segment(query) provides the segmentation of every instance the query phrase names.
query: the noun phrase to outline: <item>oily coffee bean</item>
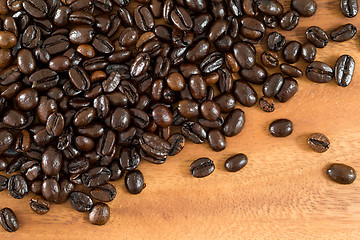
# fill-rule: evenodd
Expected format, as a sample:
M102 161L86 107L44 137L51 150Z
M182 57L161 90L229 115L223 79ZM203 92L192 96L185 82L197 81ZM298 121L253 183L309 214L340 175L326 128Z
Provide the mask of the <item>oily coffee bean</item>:
M15 158L11 161L10 162L7 167L6 172L7 174L11 174L20 170L20 167L25 163L26 159L27 158L21 157L17 158Z
M0 176L0 191L2 191L8 188L8 180L5 176L1 175Z
M10 148L13 143L14 139L14 138L11 132L6 129L1 129L0 132L0 153L2 154Z
M65 125L65 121L63 116L61 113L57 113L53 112L55 113L51 113L48 118L46 124L46 129L48 133L49 134L53 136L60 136L63 130Z
M313 26L308 28L305 34L307 39L310 43L312 43L318 48L324 48L328 43L328 36L325 31L320 28L316 26Z
M153 109L152 114L153 119L156 124L161 127L167 127L171 125L173 121L173 118L172 113L169 108L159 105Z
M352 79L355 69L355 62L353 58L351 56L347 55L342 55L337 61L335 66L334 71L335 80L338 85L342 87L346 87L351 83Z
M28 180L32 181L39 177L41 174L41 170L40 163L34 160L33 160L25 162L23 165L22 165L20 170L24 177L25 176Z
M213 72L217 70L222 66L224 62L224 58L222 54L219 52L214 52L212 53L203 59L203 60L200 64L200 68L203 73L209 73Z
M264 51L261 56L261 61L264 66L270 68L275 68L279 65L279 61L278 56L276 53L267 51Z
M352 18L356 16L358 12L358 0L341 0L340 3L341 10L343 14L345 17Z
M276 0L258 0L256 2L258 9L259 10L265 14L271 16L278 16L282 14L283 12L283 7L281 3Z
M310 63L312 63L315 59L317 52L315 45L311 43L307 43L302 46L301 55L304 60Z
M216 121L210 121L204 118L199 118L199 124L204 127L217 129L221 129L221 128L224 123L224 119L221 115Z
M316 13L317 7L317 5L315 1L313 0L292 0L291 3L291 9L294 10L304 17L308 17L312 16Z
M83 185L87 187L94 187L102 185L106 183L109 181L111 173L109 169L105 167L95 167L84 173L81 178L82 182Z
M95 35L92 42L92 47L93 45L94 49L103 54L110 54L114 52L115 48L114 46L108 37L104 36L105 35L97 34L99 35Z
M226 32L228 27L228 21L223 19L218 19L212 24L209 30L208 36L208 40L212 42L216 41L216 40Z
M225 161L225 169L230 172L236 172L240 170L246 166L248 162L248 159L246 155L241 153L239 154L235 154L237 155L232 156Z
M91 189L90 192L90 196L99 201L106 202L112 201L116 196L116 190L114 186L108 183Z
M303 76L303 72L298 68L295 66L290 65L285 63L283 63L280 65L280 69L282 73L291 77L298 78L299 78Z
M261 109L265 112L271 112L275 111L275 105L274 101L270 98L265 97L261 97L259 100L259 105Z
M221 113L220 110L220 108L214 101L210 100L206 100L201 104L200 109L201 113L204 118L210 121L216 121L219 117Z
M354 25L350 24L346 24L341 26L340 26L330 32L330 37L333 41L340 42L346 41L351 39L355 36L357 32L357 28Z
M20 175L12 175L8 181L8 191L11 196L16 199L20 199L24 198L24 196L28 194L29 190L27 183L24 177Z
M234 84L232 92L234 97L243 105L247 107L251 107L255 105L257 101L257 96L256 92L249 83L246 82L241 80L238 80L234 82Z
M282 87L281 87L279 92L275 95L275 98L279 101L283 103L288 101L297 93L298 89L298 82L294 79L290 77L288 77L283 80L283 82Z
M125 185L129 193L134 194L139 194L145 187L144 178L142 172L138 170L134 170L126 173L125 178Z
M147 7L143 6L139 5L141 6L136 7L134 11L134 19L136 24L139 28L141 30L145 32L148 31L150 31L154 26L155 25L153 17L150 11Z
M100 202L94 205L89 213L89 222L95 225L103 225L107 223L110 217L110 209L108 205L104 203Z
M330 66L322 62L316 61L310 64L309 64L306 70L306 75L308 79L314 82L319 83L325 83L329 82L333 79L334 75L333 70Z
M206 12L203 12L196 15L193 20L193 27L192 31L196 34L203 34L211 25L213 18L210 13Z
M319 133L313 133L315 134L311 134L307 139L307 142L310 147L316 152L322 153L327 151L328 150L330 146L330 142L328 138L323 134Z
M218 105L220 107L220 111L223 113L228 113L234 109L236 104L236 102L234 96L230 93L224 93L215 97L214 100Z
M264 15L263 18L263 22L266 27L269 28L273 29L277 27L278 25L279 27L279 18L276 16L270 16Z
M265 68L264 69L261 65L255 64L252 68L248 69L241 69L239 73L240 73L241 78L246 81L255 84L263 84L265 81L268 75L268 74Z
M182 135L183 135L188 139L194 143L199 144L203 143L206 139L207 134L203 127L199 124L195 122L188 121L188 122L183 123L181 129Z
M208 158L199 158L190 165L190 174L194 177L198 178L202 178L207 176L211 174L215 169L215 166L212 160Z
M142 159L154 164L161 164L165 163L165 162L167 158L167 156L159 157L150 155L141 149L140 150L140 155Z
M170 150L168 155L171 156L177 155L183 149L185 145L185 137L182 135L178 133L174 133L168 140L168 141L170 144Z
M240 19L240 32L243 37L251 43L257 43L259 42L264 38L266 31L264 24L259 20L253 17L247 16L245 16Z
M297 27L297 26L299 22L300 17L298 13L295 11L291 10L286 12L281 16L280 23L281 28L287 31L290 31Z
M54 201L54 202L58 204L63 203L68 200L71 193L72 192L75 190L75 185L67 179L65 178L61 180L59 184L60 184L60 190L58 198Z
M356 173L355 169L347 165L343 164L336 163L329 166L326 172L330 179L335 182L341 184L350 184L354 182L356 178Z
M14 232L18 230L19 226L17 218L15 214L12 209L8 208L4 208L0 210L0 223L1 225L6 231L10 232Z
M286 119L281 119L274 121L270 124L269 128L269 132L270 132L272 136L277 137L286 137L292 134L293 130L293 124L290 120Z
M186 9L182 7L178 6L179 7L175 7L171 12L170 17L173 24L179 29L183 31L187 30L191 30L193 26L193 20L192 20L190 15Z
M40 215L46 214L50 209L50 202L45 200L39 196L36 196L30 200L30 208L36 213Z
M81 91L85 91L89 89L90 87L90 79L88 75L82 67L76 66L74 66L70 68L68 74L69 72L69 77L74 86Z
M41 164L42 169L46 175L53 176L59 173L61 169L63 162L63 160L61 152L54 147L50 146L48 146L45 150L42 155Z
M223 133L218 129L212 129L208 132L207 137L207 139L210 147L211 149L218 152L223 150L226 148L227 142L226 144L226 139Z
M140 162L140 156L138 152L135 148L131 148L123 147L120 151L120 157L119 161L121 168L129 171L137 168Z
M77 191L75 191L70 194L70 203L72 207L73 208L78 211L81 212L85 212L90 211L93 205L93 202L91 198L87 194Z
M68 39L66 36L60 35L55 35L50 37L45 40L44 41L42 45L42 49L49 53L51 55L55 55L64 52L69 48L69 39L70 37L70 40L74 40L75 43L77 41L74 39L73 38L76 33L70 32L71 36L70 34ZM87 43L87 41L84 42L78 41L79 44L83 43ZM88 30L87 28L82 31L86 32ZM91 37L92 39L92 34Z
M166 141L160 137L152 133L144 133L140 138L140 145L143 150L148 153L155 156L163 156L168 155L168 154L170 150L170 144Z
M286 42L286 38L284 36L277 32L273 32L271 33L270 33L267 39L267 44L269 49L272 51L278 52L279 51L283 48Z
M283 54L284 60L288 63L295 63L299 60L301 53L302 44L300 43L296 41L292 41L287 43L283 50Z
M234 56L241 68L248 69L252 68L254 65L256 61L255 57L255 53L254 53L249 45L243 42L239 42L234 45L233 50Z
M223 132L225 136L230 137L232 137L238 135L242 130L244 126L245 122L245 113L240 109L235 109L231 111L225 119L222 129Z

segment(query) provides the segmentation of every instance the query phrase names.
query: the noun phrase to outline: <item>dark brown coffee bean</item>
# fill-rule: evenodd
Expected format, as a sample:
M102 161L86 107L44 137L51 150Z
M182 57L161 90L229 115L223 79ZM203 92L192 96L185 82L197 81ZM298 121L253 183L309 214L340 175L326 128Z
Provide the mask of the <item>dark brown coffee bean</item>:
M333 41L340 42L346 41L351 39L355 36L357 32L357 28L354 25L350 24L347 24L340 26L335 29L330 33L330 37Z
M281 119L274 121L270 124L269 128L269 132L275 137L287 137L292 134L293 130L293 124L290 120L286 119Z
M10 232L14 232L18 230L19 226L17 218L15 214L12 209L8 208L2 208L0 212L0 223L3 228L7 231Z
M220 111L223 113L228 113L234 109L236 104L236 103L235 99L233 95L229 93L224 93L215 97L214 101L217 103L220 108Z
M257 96L256 92L251 86L251 85L246 82L241 80L238 80L234 82L233 91L232 91L234 96L241 104L245 106L250 107L255 105L257 101Z
M248 69L252 68L254 65L256 61L255 56L255 54L250 47L250 46L245 43L241 42L239 42L235 44L233 48L233 52L236 59L241 68Z
M319 83L325 83L329 82L333 79L334 75L333 70L330 66L324 63L317 61L314 62L310 64L309 64L306 70L306 75L308 79L314 82Z
M27 122L27 118L25 114L21 111L13 109L9 109L3 113L2 120L3 123L8 126L14 128L20 128L24 126Z
M81 192L75 191L70 194L70 203L72 207L76 210L80 212L85 212L90 211L93 205L93 202L91 198L86 194Z
M244 126L245 122L245 113L240 109L235 109L231 111L225 119L222 130L225 136L230 137L231 137L235 136L241 132Z
M144 133L140 138L140 145L143 150L148 153L155 156L167 156L170 150L170 145L168 142L156 135L151 133Z
M20 175L12 175L8 181L8 191L11 196L16 199L20 199L24 198L24 196L28 194L29 191L27 183L24 177Z
M110 156L113 151L116 138L116 136L114 132L110 130L106 131L104 133L98 141L96 148L96 151L99 155L104 156Z
M317 52L315 45L311 43L307 43L302 46L302 52L301 54L303 59L308 62L311 63L314 61L316 56Z
M279 61L278 56L275 52L264 51L261 56L261 61L264 66L270 68L275 68L279 65Z
M178 105L177 109L178 109L180 115L186 118L188 118L197 117L199 114L199 104L195 101L186 99L179 101Z
M315 1L313 0L292 0L291 3L291 9L295 10L297 12L302 16L304 17L308 17L312 16L316 13L317 7L317 5Z
M214 52L204 58L200 65L200 68L203 73L211 73L217 70L222 66L224 62L224 58L222 54L219 52Z
M55 35L50 37L45 40L44 41L42 45L43 50L44 50L49 53L49 54L54 55L64 52L69 48L69 39L66 37L62 35ZM76 34L80 35L80 33L75 33L71 32L69 33L73 35L69 35L70 41ZM89 29L85 29L83 31L85 32ZM79 44L81 44L81 41L79 41ZM87 43L87 41L86 41L83 43Z
M134 194L139 194L145 187L144 178L142 173L138 170L134 170L126 173L125 178L125 185L129 193Z
M316 26L313 26L308 28L305 34L307 39L310 43L312 43L318 48L324 48L328 43L328 35L320 28Z
M355 169L347 165L343 164L336 163L329 166L329 167L326 172L327 174L330 178L333 181L340 184L350 184L354 182L356 178L356 173Z
M267 42L268 48L272 51L278 52L279 51L283 48L286 42L286 38L284 36L277 32L273 32L268 35Z
M48 178L44 180L42 186L42 194L45 199L49 201L53 201L57 200L59 196L60 188L59 184L56 179L52 178Z
M50 202L49 202L45 200L41 197L40 196L36 196L30 200L30 208L36 213L40 215L46 214L50 209Z
M355 62L353 58L351 56L347 55L343 55L337 60L334 71L335 76L335 80L338 85L342 87L346 87L351 83L352 79L355 69Z
M246 155L241 153L239 154L235 154L237 155L232 156L225 161L225 169L230 172L236 172L240 170L246 166L248 162L248 159Z
M298 78L299 78L303 76L303 72L298 68L295 66L290 65L285 63L283 63L280 65L280 69L282 73L291 77Z
M267 78L268 74L265 68L264 69L261 65L255 64L252 68L248 69L241 69L239 73L243 80L255 84L263 84Z
M53 176L60 172L63 162L63 160L61 152L54 147L50 146L48 146L45 150L42 155L41 164L42 169L46 175Z
M182 124L181 131L184 136L188 139L194 143L199 144L203 143L206 139L207 134L206 133L203 127L199 124L195 122L190 122L190 121Z
M287 43L283 50L283 56L286 62L289 63L294 63L298 61L300 57L301 53L301 47L302 49L301 43L300 43L296 41L292 41L288 43Z
M298 82L294 79L290 77L286 77L288 78L285 78L279 92L275 95L275 98L279 101L283 103L288 101L297 93L298 89Z
M87 187L94 187L102 185L108 182L110 178L111 173L109 169L105 167L95 167L86 172L81 176L82 184Z
M218 151L222 151L226 148L227 142L226 144L226 139L223 133L218 129L212 129L208 132L207 137L207 139L209 143L210 148L215 151L220 152Z
M273 112L275 109L275 105L274 101L270 98L265 97L261 97L259 101L260 108L265 112Z
M199 158L190 165L190 172L192 176L197 178L201 178L205 177L209 175L215 170L215 166L212 160L208 158Z
M107 223L110 217L110 209L108 205L104 203L101 202L97 203L96 203L92 208L89 214L89 222L95 225L103 225Z
M190 15L185 8L178 6L177 5L171 12L170 17L173 24L179 29L184 31L187 30L191 30L193 26L193 20L192 20ZM167 6L165 2L164 7L166 7ZM170 18L165 18L164 16L164 19L168 19ZM164 13L165 15L165 10Z
M358 0L341 0L340 3L341 10L343 14L345 17L352 18L356 16L358 12Z
M299 22L300 17L298 13L295 11L291 10L286 12L281 16L280 23L281 28L287 31L290 31L297 27L297 26Z
M175 132L168 140L169 144L170 142L170 147L169 156L173 156L176 155L181 152L185 145L185 137L183 135L176 133Z
M240 32L243 37L251 43L257 43L261 41L264 38L266 31L264 24L259 20L253 17L247 16L245 16L241 18L240 23Z
M329 140L324 134L318 133L313 133L307 138L307 142L310 147L316 152L321 153L325 152L329 149L330 145L330 141Z

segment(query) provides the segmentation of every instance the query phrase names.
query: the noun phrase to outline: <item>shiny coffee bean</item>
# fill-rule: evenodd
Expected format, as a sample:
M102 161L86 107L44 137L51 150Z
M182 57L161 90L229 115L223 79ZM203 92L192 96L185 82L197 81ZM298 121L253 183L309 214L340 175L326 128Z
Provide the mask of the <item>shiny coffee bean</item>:
M41 197L40 196L36 196L30 200L30 208L36 213L40 215L46 214L50 209L50 202L45 200Z
M330 146L330 142L328 138L323 134L319 133L313 133L307 138L307 142L310 147L316 152L322 153L327 151L328 150Z
M283 48L286 42L286 38L284 36L277 32L273 32L268 35L267 42L268 48L272 51L278 52L279 51Z
M208 132L207 137L207 139L210 147L211 149L218 152L223 150L226 148L227 142L226 144L226 139L223 133L218 129L212 129Z
M308 79L314 82L319 83L325 83L329 82L333 79L334 75L333 70L330 66L322 62L316 61L310 64L309 64L306 70L306 75Z
M166 141L160 137L152 133L145 133L141 135L140 140L140 145L143 150L148 153L152 155L159 156L163 156L168 155L168 154L170 150L170 144Z
M194 122L189 121L182 124L181 131L182 135L183 135L192 142L198 144L199 144L203 143L206 139L207 134L203 127L199 124L195 122Z
M301 53L302 44L300 43L296 41L292 41L287 43L283 50L283 54L284 60L288 63L295 63L299 60Z
M342 55L337 61L335 66L334 71L335 80L338 85L342 87L346 87L351 83L353 75L354 75L355 67L355 63L354 59L350 56L348 55Z
M24 177L20 175L12 175L8 181L8 191L11 196L16 199L21 199L28 194L29 190L27 183Z
M329 167L326 171L327 174L331 180L337 183L342 184L350 184L354 182L356 178L356 173L355 169L347 165L343 164L336 163L329 166Z
M317 7L317 5L315 1L313 0L292 0L291 3L291 9L295 10L297 12L302 16L304 17L308 17L312 16L316 13Z
M318 48L323 48L327 45L329 40L328 36L325 32L325 31L320 28L316 26L313 26L308 28L305 34L307 39L310 43L312 43Z
M234 56L241 68L248 69L252 68L254 65L256 61L255 56L255 54L250 47L250 46L245 43L241 42L239 42L234 45L233 50Z
M286 77L288 78L285 78L279 92L275 95L275 98L279 101L283 103L288 101L297 93L298 89L298 82L294 79L290 77Z
M113 200L116 196L116 190L114 186L110 184L105 184L91 189L90 192L90 196L99 201L105 202L109 202Z
M94 205L90 211L89 214L89 222L95 225L103 225L107 223L110 217L110 209L108 205L104 203L100 202L95 204Z
M279 61L278 56L276 53L267 51L264 51L261 56L261 61L264 66L270 68L275 68L279 65Z
M274 121L270 124L269 128L269 132L270 132L272 136L277 137L287 137L292 134L293 130L293 124L290 120L286 119L281 119Z
M126 173L125 178L125 185L129 193L134 194L139 194L145 187L144 178L142 173L138 170L134 170Z
M245 113L240 109L235 109L231 111L225 119L225 121L223 125L222 130L225 136L230 137L236 136L237 135L241 132L244 127L245 121Z
M355 36L357 32L357 28L353 25L349 23L349 24L342 25L338 27L330 32L330 37L333 41L340 42L346 41L351 39Z
M341 0L340 3L341 10L344 16L350 18L352 18L356 16L358 12L359 8L358 4L358 0Z
M87 194L77 191L75 191L70 194L70 203L72 207L73 208L78 211L81 212L85 212L90 211L93 205L93 202L91 198Z
M287 31L290 31L297 27L297 26L299 22L300 17L298 13L295 11L291 10L286 12L281 16L280 23L281 28Z
M263 110L265 112L271 112L275 111L275 105L274 101L270 98L265 97L261 97L259 100L259 105L262 111Z
M301 55L304 60L310 63L312 63L315 59L317 52L315 45L311 43L307 43L302 46Z
M173 156L176 155L181 152L185 145L185 137L182 135L178 133L174 133L168 140L169 144L170 142L170 147L169 156Z
M303 76L303 72L298 68L295 66L290 65L285 63L284 63L280 65L280 69L282 73L291 77L298 78L302 77Z
M211 174L215 169L215 166L212 160L208 158L199 158L190 165L190 174L194 177L198 178L202 178L207 176Z
M3 228L7 231L10 232L14 232L18 230L19 226L19 224L16 216L12 209L8 208L4 208L0 210L0 223Z
M225 169L230 172L236 172L240 170L246 166L248 162L248 159L246 155L241 153L239 154L235 154L237 155L232 156L225 161Z
M255 105L257 101L257 96L256 91L252 88L250 84L246 82L241 80L238 80L234 82L233 91L232 89L233 95L243 106L250 107Z
M239 73L240 73L241 78L246 81L255 84L263 84L265 81L268 75L268 74L265 68L260 65L256 64L251 68L249 69L241 69Z

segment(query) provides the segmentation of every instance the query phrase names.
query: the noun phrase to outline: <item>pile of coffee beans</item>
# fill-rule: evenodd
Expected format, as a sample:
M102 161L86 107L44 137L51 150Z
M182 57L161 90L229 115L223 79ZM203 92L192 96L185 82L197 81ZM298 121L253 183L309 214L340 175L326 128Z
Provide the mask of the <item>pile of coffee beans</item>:
M303 76L303 71L292 65L301 58L310 63L305 73L312 82L325 83L334 79L339 86L347 87L351 82L355 67L354 59L349 55L340 56L334 69L325 63L315 61L317 48L324 48L330 41L347 41L356 35L356 27L349 24L334 29L329 36L321 28L314 26L308 28L306 32L308 43L302 44L296 41L288 41L278 32L267 33L268 29L279 27L287 31L295 29L301 17L310 17L316 13L317 5L314 0L292 0L288 12L278 0L140 0L131 3L127 0L0 0L0 155L0 170L11 176L7 177L0 175L0 191L7 189L12 198L23 199L30 191L38 195L31 199L30 206L35 213L44 214L48 212L52 203L62 204L68 200L75 210L88 213L91 224L104 225L110 218L110 209L106 203L116 198L116 188L108 181L116 181L124 176L126 189L132 194L139 194L145 186L144 176L137 168L141 160L161 165L170 156L178 154L185 147L185 141L200 144L207 142L213 151L223 151L227 145L227 137L237 136L245 126L245 112L236 106L236 101L248 108L258 103L258 96L252 85L263 85L263 96L259 102L260 108L267 113L275 111L275 100L283 103L288 101L298 92L298 82L294 79ZM206 177L214 171L216 165L208 158L200 158L190 165L190 172L195 177ZM270 133L276 137L287 137L293 132L291 120L281 119L270 124ZM17 231L18 225L14 212L7 208L1 210L0 223L8 231ZM239 171L248 163L245 154L238 154L225 161L225 169L231 172ZM336 182L349 182L355 172L334 165L328 172ZM341 1L341 9L345 16L354 17L357 13L357 1ZM316 151L324 151L326 138L311 136L308 141ZM256 62L256 43L266 40L269 49L261 54L261 65ZM268 76L267 68L279 67L281 72ZM286 63L280 63L279 56L280 50ZM239 73L241 79L234 79L233 73ZM339 175L344 173L349 176L347 181Z

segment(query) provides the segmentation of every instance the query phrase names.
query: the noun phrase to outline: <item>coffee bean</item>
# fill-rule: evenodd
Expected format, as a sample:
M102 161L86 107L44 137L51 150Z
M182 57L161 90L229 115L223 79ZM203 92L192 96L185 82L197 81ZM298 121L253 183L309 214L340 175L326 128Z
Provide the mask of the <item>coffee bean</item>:
M191 30L193 26L193 22L190 15L185 8L178 6L180 7L175 7L171 12L170 16L173 23L177 28L184 31L187 30ZM166 4L163 5L166 6ZM164 18L165 20L165 17Z
M234 82L233 90L233 94L236 99L243 105L247 107L250 107L255 105L257 101L257 96L256 92L252 87L251 85L246 82L241 80L238 80Z
M358 0L341 0L340 3L341 10L343 14L345 17L352 18L356 16L358 12Z
M295 41L290 41L292 42L287 43L283 50L283 56L284 58L287 63L296 63L299 59L300 58L302 45L299 42Z
M8 180L5 176L1 175L0 176L0 191L2 191L8 188Z
M116 196L116 190L114 186L108 183L91 189L90 192L91 197L92 197L97 200L104 202L108 202L113 200Z
M72 207L76 210L80 212L85 212L90 211L93 205L93 202L91 198L87 194L77 191L75 191L70 194L70 203Z
M270 98L265 97L261 97L259 101L260 108L265 112L273 112L275 109L275 105L274 101Z
M353 58L351 56L347 55L342 55L337 61L334 70L335 80L338 85L342 87L346 87L351 83L352 79L355 69L355 62Z
M303 72L298 68L295 66L290 65L285 63L283 63L280 65L280 69L282 73L291 77L298 78L299 78L303 76Z
M322 153L327 151L328 150L330 146L330 142L328 138L323 134L319 133L313 133L315 134L311 134L307 139L307 142L310 147L316 152Z
M293 124L290 120L286 119L281 119L274 121L270 124L269 128L269 132L270 132L272 136L277 137L286 137L292 134L293 130Z
M333 79L334 75L333 70L330 66L322 62L316 61L310 64L309 64L306 70L306 75L308 79L314 82L319 83L325 83L329 82Z
M244 127L245 121L245 113L240 109L235 109L231 111L225 119L225 121L223 125L222 130L225 136L230 137L236 136L237 135L241 132Z
M264 24L259 20L255 18L249 16L245 16L241 18L240 23L240 32L243 37L248 41L251 43L257 43L261 41L264 38L266 31Z
M11 196L16 199L21 199L26 195L27 195L29 191L27 183L24 177L20 175L12 175L8 181L8 191Z
M177 155L183 149L185 145L185 137L183 135L176 133L169 137L168 141L170 144L170 150L168 155L171 156Z
M142 172L138 170L134 170L126 173L125 178L125 185L129 193L134 194L139 194L145 187L144 178Z
M47 213L50 209L50 203L42 198L38 196L36 196L30 200L30 208L36 213L42 215Z
M291 9L295 10L297 12L302 16L304 17L308 17L312 16L316 13L317 7L317 5L315 1L313 0L292 0L291 3Z
M246 155L241 153L239 154L235 154L237 155L232 156L225 161L225 169L230 172L236 172L240 170L246 166L248 162L248 159Z
M190 165L190 172L192 176L197 178L201 178L205 177L209 175L215 170L215 166L212 160L208 158L199 158Z
M61 169L63 162L62 156L61 152L54 147L50 146L48 147L47 147L42 155L41 163L42 169L46 175L53 176L59 173Z
M336 163L329 166L329 167L326 172L330 179L335 182L341 184L350 184L354 182L356 178L356 173L355 169L347 165L343 164Z
M12 209L8 208L2 208L0 212L0 223L5 230L9 232L14 232L18 230L19 226L17 218L15 214Z
M63 203L68 200L69 197L72 191L73 192L75 189L75 185L67 179L65 178L61 180L59 184L60 184L60 190L58 198L55 201L55 203L59 203L57 204Z
M286 38L284 36L277 32L273 32L268 35L267 42L268 48L272 51L278 52L279 51L283 48L286 42Z
M110 209L108 205L100 202L101 203L97 203L94 205L89 213L89 222L95 225L103 225L107 223L110 217Z
M315 45L311 43L307 43L302 46L301 55L304 60L310 63L312 63L315 59L317 52Z
M168 142L156 135L151 133L143 133L140 139L140 145L143 150L148 153L157 156L163 156L168 155L168 154L170 150L170 145Z
M294 79L290 77L286 77L288 78L285 78L279 92L275 95L275 97L278 101L283 102L283 103L288 101L297 93L298 89L298 82Z
M287 31L290 31L297 27L297 26L299 22L300 17L298 13L295 11L291 10L286 12L281 16L280 23L281 28Z
M219 152L225 149L227 144L226 141L226 139L223 133L218 129L212 129L208 132L207 137L207 139L212 150Z
M264 69L261 65L255 64L252 68L248 69L241 69L239 73L243 80L244 80L250 83L257 84L263 84L265 81L268 75L268 73L265 68Z
M210 13L207 12L203 12L198 14L193 18L193 29L192 29L195 34L203 34L211 25L213 18Z
M241 42L239 42L235 44L233 48L233 52L236 59L241 68L250 69L253 67L256 61L255 58L255 54L252 50L250 46L245 43Z
M213 72L217 70L223 65L224 61L223 55L219 52L213 52L203 59L203 60L200 64L200 68L203 73L209 73Z
M328 43L328 35L320 28L316 26L313 26L308 28L305 34L307 39L310 43L312 43L318 48L324 48Z
M261 61L264 66L270 68L275 68L279 65L279 61L278 56L276 53L267 51L264 51L261 56Z
M357 28L354 25L350 24L346 24L338 27L332 31L331 30L330 37L333 41L340 42L346 41L351 39L355 36L357 32Z

